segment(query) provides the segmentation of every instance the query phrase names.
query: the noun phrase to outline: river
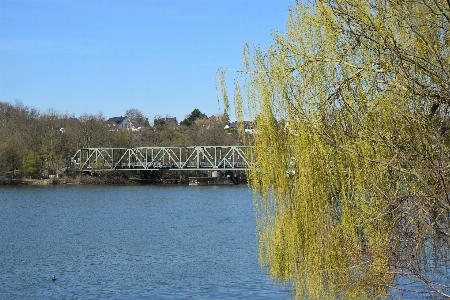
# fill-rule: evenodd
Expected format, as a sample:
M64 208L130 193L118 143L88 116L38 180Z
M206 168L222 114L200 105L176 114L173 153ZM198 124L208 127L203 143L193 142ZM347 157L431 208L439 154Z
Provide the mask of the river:
M69 185L52 187L46 186L6 187L0 189L0 299L7 299L291 299L290 287L273 282L259 266L252 195L246 186L209 187L175 186L91 186Z
M0 188L0 299L250 299L292 299L289 286L273 282L259 266L252 192L245 186L207 186L203 187L171 185L123 186L93 185L68 185L64 186L17 186ZM416 292L427 290L421 282L412 282L400 276L391 292L391 299L436 299L431 295ZM436 273L433 278L444 285L450 273L450 266L442 264L442 273Z

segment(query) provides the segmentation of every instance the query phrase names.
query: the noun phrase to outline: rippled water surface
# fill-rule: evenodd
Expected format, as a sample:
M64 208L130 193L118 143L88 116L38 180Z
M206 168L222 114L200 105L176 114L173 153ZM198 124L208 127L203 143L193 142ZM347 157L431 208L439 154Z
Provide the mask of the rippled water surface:
M273 283L258 265L252 194L245 186L220 187L164 186L59 186L55 187L13 187L0 189L0 299L218 299L291 299L289 287ZM52 282L53 274L57 279Z

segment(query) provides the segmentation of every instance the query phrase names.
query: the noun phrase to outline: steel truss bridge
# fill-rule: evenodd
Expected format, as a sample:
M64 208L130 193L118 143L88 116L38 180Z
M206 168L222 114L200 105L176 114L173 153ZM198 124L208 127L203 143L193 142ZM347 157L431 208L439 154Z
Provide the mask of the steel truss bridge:
M194 170L213 171L243 171L252 167L252 147L248 146L193 146L189 147L148 147L126 148L80 148L71 159L71 164L77 171L92 172L96 172L118 170L139 170L143 171L148 170L154 171L159 170L181 170L190 171Z

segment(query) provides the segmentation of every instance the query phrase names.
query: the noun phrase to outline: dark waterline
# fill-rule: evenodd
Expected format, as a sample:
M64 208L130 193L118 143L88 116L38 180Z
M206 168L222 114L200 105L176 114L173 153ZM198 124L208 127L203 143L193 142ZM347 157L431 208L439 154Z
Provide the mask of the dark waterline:
M16 187L0 188L0 206L2 210L0 217L0 299L272 299L291 299L290 287L272 282L258 264L252 193L244 186L221 187L161 186L61 186L57 187Z

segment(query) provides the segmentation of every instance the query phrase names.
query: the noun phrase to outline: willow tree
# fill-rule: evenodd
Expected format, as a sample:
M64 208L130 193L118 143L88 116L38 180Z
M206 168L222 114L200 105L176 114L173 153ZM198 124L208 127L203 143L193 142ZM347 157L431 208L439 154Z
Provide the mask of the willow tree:
M291 8L285 33L274 33L274 43L266 49L249 44L244 47L244 70L237 72L234 94L237 117L254 119L254 167L249 173L250 184L254 187L260 246L260 261L275 278L291 282L298 298L348 298L358 299L387 297L396 278L410 276L421 280L431 293L450 298L450 273L431 274L425 267L436 267L431 271L439 272L438 264L448 258L450 205L448 172L450 167L448 121L450 53L449 42L450 3L441 0L399 1L375 0L317 0L314 4L304 5L299 2ZM225 70L220 70L225 108L229 107L226 85Z

